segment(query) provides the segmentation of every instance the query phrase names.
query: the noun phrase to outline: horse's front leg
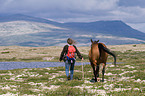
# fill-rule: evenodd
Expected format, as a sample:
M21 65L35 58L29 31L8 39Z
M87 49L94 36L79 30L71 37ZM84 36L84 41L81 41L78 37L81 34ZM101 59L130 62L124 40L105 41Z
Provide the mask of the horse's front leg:
M96 83L97 81L97 75L96 68L95 64L91 63L91 66L93 69L94 78L92 78L92 81L94 81L94 79Z
M95 78L95 82L97 82L97 77L99 77L99 65L96 66Z
M97 82L97 70L95 65L95 73L94 71L95 82Z
M95 76L96 70L95 72L96 68L95 70L95 65L92 63L91 62L91 66L93 70L94 78ZM93 78L92 79L93 81Z

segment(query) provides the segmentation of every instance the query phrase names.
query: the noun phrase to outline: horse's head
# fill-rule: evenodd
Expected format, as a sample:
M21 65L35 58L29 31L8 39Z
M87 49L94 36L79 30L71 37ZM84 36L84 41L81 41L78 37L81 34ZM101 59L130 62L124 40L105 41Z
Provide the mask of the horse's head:
M91 38L91 42L92 44L90 45L97 44L98 44L99 40L95 41L94 42Z

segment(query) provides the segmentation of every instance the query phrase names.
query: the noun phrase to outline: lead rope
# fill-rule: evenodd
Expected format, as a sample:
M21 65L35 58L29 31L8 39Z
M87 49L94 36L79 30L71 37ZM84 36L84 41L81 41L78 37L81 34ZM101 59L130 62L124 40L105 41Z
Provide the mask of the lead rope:
M84 74L83 67L84 65L82 60L81 59L82 67L82 80L84 80Z

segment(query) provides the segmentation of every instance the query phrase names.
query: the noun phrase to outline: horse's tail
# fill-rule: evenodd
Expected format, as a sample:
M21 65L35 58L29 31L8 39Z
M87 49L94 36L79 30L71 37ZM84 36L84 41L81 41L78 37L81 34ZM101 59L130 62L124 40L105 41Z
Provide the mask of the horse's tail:
M102 49L106 52L114 57L114 64L116 67L116 55L107 48L103 46L103 45L99 43L98 45L99 49Z

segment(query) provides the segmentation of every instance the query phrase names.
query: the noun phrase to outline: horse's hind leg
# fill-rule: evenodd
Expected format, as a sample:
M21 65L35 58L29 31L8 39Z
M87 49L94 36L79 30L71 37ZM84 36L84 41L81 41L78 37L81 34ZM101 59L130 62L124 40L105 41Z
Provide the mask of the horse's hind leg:
M102 74L102 82L104 82L104 76L106 63L103 63L103 67Z
M99 77L99 65L96 66L98 70L97 77Z

